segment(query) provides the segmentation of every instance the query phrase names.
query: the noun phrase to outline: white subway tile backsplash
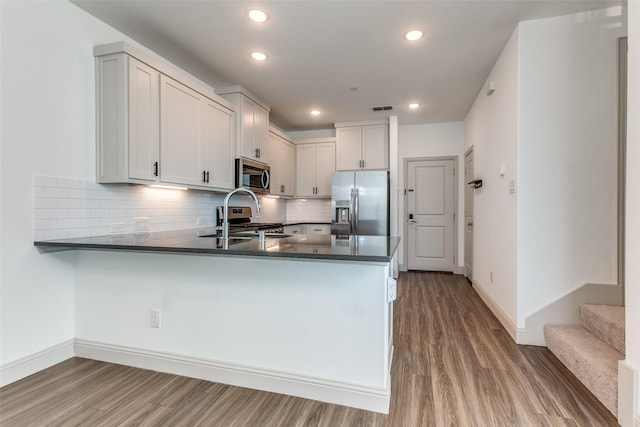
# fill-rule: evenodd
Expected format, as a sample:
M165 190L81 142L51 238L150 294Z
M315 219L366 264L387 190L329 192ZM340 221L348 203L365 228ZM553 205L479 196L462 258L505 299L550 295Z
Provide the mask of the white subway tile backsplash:
M45 187L36 187L35 192L36 197L45 198L67 198L68 196L69 190L65 188Z
M215 225L216 215L215 207L221 206L225 195L221 193L169 190L124 184L113 184L103 185L87 180L34 176L34 235L37 240L108 235L112 223L124 223L126 233L133 233L133 217L149 217L150 231L163 231L198 227L197 218L208 218L210 221L203 221L203 226ZM264 197L260 197L261 210L259 214L254 210L254 221L269 222L299 221L306 222L328 222L330 218L330 200L287 200ZM254 206L251 198L238 195L232 201L231 206Z
M69 198L86 199L90 199L91 195L91 191L86 189L79 189L75 188L69 190Z
M36 209L39 208L56 208L58 199L54 198L45 198L41 197L35 199L34 206Z
M57 187L62 188L80 188L80 180L68 178L57 178Z
M80 207L83 208L93 209L101 207L100 206L100 201L98 200L82 199L81 202Z
M314 222L330 222L331 214L331 201L328 199L297 199L295 200L289 200L287 204L287 221Z
M56 206L58 208L80 208L80 200L78 199L71 199L57 198L56 201L57 201Z
M47 219L68 218L68 209L43 208L36 208L35 211L34 219Z

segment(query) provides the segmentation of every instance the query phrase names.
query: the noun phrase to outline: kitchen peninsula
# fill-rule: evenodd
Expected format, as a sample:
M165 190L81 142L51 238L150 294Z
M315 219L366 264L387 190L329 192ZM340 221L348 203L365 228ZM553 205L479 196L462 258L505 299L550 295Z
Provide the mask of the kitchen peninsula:
M386 413L390 398L390 370L392 347L392 304L395 294L392 263L399 241L397 237L309 235L267 237L263 244L257 239L232 239L227 250L217 237L202 237L211 230L188 230L41 241L33 243L42 251L74 249L77 268L75 280L76 356L101 360L308 398Z

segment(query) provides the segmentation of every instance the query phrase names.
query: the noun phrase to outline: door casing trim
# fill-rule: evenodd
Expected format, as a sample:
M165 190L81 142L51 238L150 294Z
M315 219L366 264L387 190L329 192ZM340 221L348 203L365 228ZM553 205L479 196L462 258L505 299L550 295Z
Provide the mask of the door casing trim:
M403 159L404 173L403 182L404 186L403 193L404 218L399 218L399 221L403 221L402 234L404 257L402 271L408 271L408 259L409 255L408 248L408 233L409 229L406 225L406 218L408 210L407 188L409 168L409 162L432 161L453 160L454 178L453 189L454 207L453 207L455 215L453 223L453 244L454 262L449 270L455 274L461 274L461 269L464 271L464 264L461 268L458 266L460 259L458 251L458 226L460 214L458 209L459 205L458 197L459 175L459 156L413 157Z

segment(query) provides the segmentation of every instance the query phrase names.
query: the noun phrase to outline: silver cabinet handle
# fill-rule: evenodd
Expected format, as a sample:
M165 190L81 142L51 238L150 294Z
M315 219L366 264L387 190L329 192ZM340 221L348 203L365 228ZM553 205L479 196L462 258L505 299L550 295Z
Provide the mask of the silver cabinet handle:
M417 220L411 219L412 220L408 220L409 225L410 224L414 224L417 223Z

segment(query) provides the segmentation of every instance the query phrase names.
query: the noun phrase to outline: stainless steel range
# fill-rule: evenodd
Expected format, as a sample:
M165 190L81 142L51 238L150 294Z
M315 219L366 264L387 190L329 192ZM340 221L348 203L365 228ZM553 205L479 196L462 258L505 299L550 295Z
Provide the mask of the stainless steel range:
M270 234L281 234L285 231L282 223L273 223L251 222L252 214L252 208L248 206L242 206L240 207L229 207L228 211L229 230L230 234L239 233L252 233L258 235L260 230ZM216 210L217 216L217 225L220 230L221 228L224 217L224 210L222 206L218 206Z

